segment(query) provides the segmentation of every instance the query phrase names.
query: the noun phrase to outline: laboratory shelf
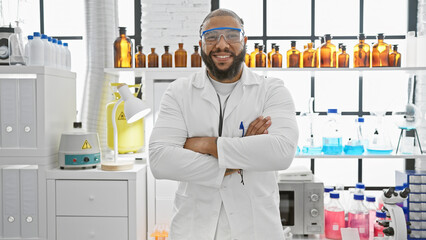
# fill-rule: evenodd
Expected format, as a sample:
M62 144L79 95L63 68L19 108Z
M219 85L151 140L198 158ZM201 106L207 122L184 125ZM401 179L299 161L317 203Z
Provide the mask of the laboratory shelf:
M426 158L426 154L373 154L353 155L347 155L343 154L337 155L315 155L299 154L294 156L296 157L294 158L307 158L311 159L324 158L346 158L344 159L351 158L359 159L376 158L393 158L391 159L400 158L410 159L419 158Z

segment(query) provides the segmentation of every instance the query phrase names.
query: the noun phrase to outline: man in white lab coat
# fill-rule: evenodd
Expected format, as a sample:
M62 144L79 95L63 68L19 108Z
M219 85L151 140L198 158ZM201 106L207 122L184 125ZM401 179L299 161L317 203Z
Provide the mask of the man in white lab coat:
M288 168L292 161L297 145L298 131L293 100L281 79L260 77L244 65L246 39L243 22L234 12L224 9L219 9L208 14L200 28L200 43L202 58L207 68L188 78L178 79L170 84L161 101L160 112L150 139L149 152L150 167L154 176L159 179L169 179L179 181L178 189L175 195L174 208L169 235L171 240L228 240L232 239L245 240L277 240L284 239L279 210L279 193L275 171Z

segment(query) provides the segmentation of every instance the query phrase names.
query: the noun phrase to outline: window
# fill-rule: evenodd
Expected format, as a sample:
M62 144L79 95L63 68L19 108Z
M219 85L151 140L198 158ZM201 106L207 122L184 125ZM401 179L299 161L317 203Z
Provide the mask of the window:
M385 43L398 44L399 52L405 53L405 36L408 30L409 20L408 1L392 0L349 0L345 1L335 0L280 0L248 1L218 0L220 8L227 8L236 12L245 22L246 33L248 37L247 52L251 53L254 49L254 43L259 43L267 47L265 53L270 51L271 42L280 46L280 51L283 56L290 47L290 40L297 41L296 48L301 51L308 42L315 41L315 47L320 46L319 38L328 33L332 35L332 42L337 46L339 42L345 44L352 61L354 45L358 43L358 34L364 32L367 37L366 42L372 47L378 33L385 33ZM407 101L407 82L409 76L405 73L385 72L368 72L361 76L356 72L316 72L313 77L307 72L273 72L268 75L280 77L292 93L298 114L300 134L299 146L303 145L305 140L309 135L309 121L299 113L308 112L309 97L315 97L315 111L322 113L315 124L317 133L325 119L324 115L328 108L337 108L342 113L341 122L344 144L353 132L353 122L359 116L365 116L366 133L371 134L376 123L376 117L370 116L370 112L381 110L390 113L404 106ZM402 159L304 159L296 158L294 164L308 166L327 185L343 184L347 186L353 186L358 180L373 188L389 185L395 170L404 170L406 161ZM387 132L395 147L400 133L391 116L387 116L384 121L388 125ZM286 67L286 59L282 64Z

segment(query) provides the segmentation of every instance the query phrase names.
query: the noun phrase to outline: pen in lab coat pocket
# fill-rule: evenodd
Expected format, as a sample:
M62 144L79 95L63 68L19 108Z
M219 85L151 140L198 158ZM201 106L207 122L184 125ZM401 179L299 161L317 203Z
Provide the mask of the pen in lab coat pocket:
M242 130L242 137L244 137L245 131L243 123L243 121L241 121L239 129Z

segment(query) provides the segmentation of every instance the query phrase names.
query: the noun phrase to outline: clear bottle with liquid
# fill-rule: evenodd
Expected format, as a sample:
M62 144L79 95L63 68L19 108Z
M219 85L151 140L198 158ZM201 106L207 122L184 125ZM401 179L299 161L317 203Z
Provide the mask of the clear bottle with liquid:
M169 68L173 67L172 64L172 54L169 53L169 46L164 46L164 48L165 52L162 54L161 59L162 67L165 68Z
M255 57L256 63L256 67L260 67L264 68L266 67L267 57L265 53L263 51L263 46L261 45L259 45L258 50L259 48L259 52L256 55L256 59Z
M143 46L139 45L137 47L137 53L135 55L135 67L138 68L145 68L146 66L146 56L143 52Z
M396 44L394 44L392 53L390 53L389 58L389 66L392 67L401 67L401 55L398 51L398 45Z
M336 46L331 43L331 39L332 39L330 34L326 34L325 37L325 43L321 46L320 59L321 68L324 67L330 67L334 68L337 66L336 59Z
M187 53L185 49L183 49L183 43L178 43L178 50L176 50L174 56L175 54L175 67L187 67Z
M272 51L268 52L267 56L268 60L268 68L271 68L272 66L272 56L275 52L275 49L276 43L272 43L271 46L271 50Z
M119 34L120 36L115 40L113 45L114 49L114 67L117 68L132 68L132 43L128 37L126 35L126 27L119 27Z
M354 194L353 201L352 201L350 209L348 213L348 227L353 228L357 228L359 234L360 240L368 240L369 238L369 212L367 208L365 206L363 202L364 198L364 195L358 194Z
M373 239L374 235L374 225L376 218L376 214L377 210L379 210L377 206L376 205L376 200L374 196L366 196L366 203L365 205L366 207L369 211L369 233L370 239Z
M372 56L372 66L375 67L388 67L389 65L389 58L390 46L384 42L384 35L383 33L379 33L377 39L378 37L378 43L377 43L373 45Z
M159 66L159 59L158 54L155 53L155 48L151 48L151 52L148 56L148 68L158 68Z
M324 189L324 206L326 206L330 201L330 193L334 191L334 187L330 186L325 186Z
M323 141L322 152L327 155L338 155L342 153L343 149L342 141L342 137L338 125L338 119L339 115L337 111L337 109L328 109L327 116L326 132L323 136Z
M256 67L256 55L259 51L259 43L255 43L254 46L254 50L255 51L251 52L250 57L250 67L252 68Z
M300 51L296 49L296 41L291 41L291 49L287 51L287 68L300 68L301 59L301 55Z
M366 149L369 154L388 154L392 153L393 149L393 147L389 137L388 136L383 126L382 119L384 117L385 113L384 111L375 111L377 112L372 112L372 115L376 117L376 127L374 128L374 132L372 136L369 138Z
M379 224L378 221L381 221L386 220L387 216L386 217L386 212L378 211L376 211L375 219L374 224L374 237L385 237L383 231L385 227Z
M349 54L346 53L346 46L344 45L342 45L342 49L340 54L338 56L338 68L349 68L349 58L350 60Z
M371 58L370 51L370 45L368 45L365 41L365 34L361 33L359 35L359 42L354 48L354 56L353 54L354 62L354 68L363 67L370 67Z
M68 47L68 43L63 43L63 45L65 49L66 53L65 57L66 63L65 68L66 66L66 70L70 71L71 69L71 53Z
M345 214L344 209L339 199L340 195L341 194L332 192L331 194L330 192L330 201L325 207L324 216L325 214L325 237L328 239L334 239L338 240L342 239L341 234L341 228L345 228Z
M279 51L279 46L277 45L275 45L275 50L274 55L273 53L271 57L272 63L272 67L275 68L282 68L282 55Z
M14 29L14 33L9 36L8 42L9 46L8 46L10 54L9 57L9 61L10 65L25 65L25 50L23 41L23 37L21 28L19 27L19 23L20 22L16 21L16 26Z
M303 68L313 68L318 67L318 63L317 52L314 48L313 50L313 44L311 41L309 44L308 42L307 48L303 53Z
M365 142L363 134L363 130L364 118L360 117L355 120L356 124L355 123L356 130L356 134L353 138L349 138L349 139L348 143L344 146L344 153L348 155L362 155L364 152L365 146Z
M191 67L201 67L202 65L202 59L198 51L199 50L199 46L198 45L194 45L194 52L191 56Z

